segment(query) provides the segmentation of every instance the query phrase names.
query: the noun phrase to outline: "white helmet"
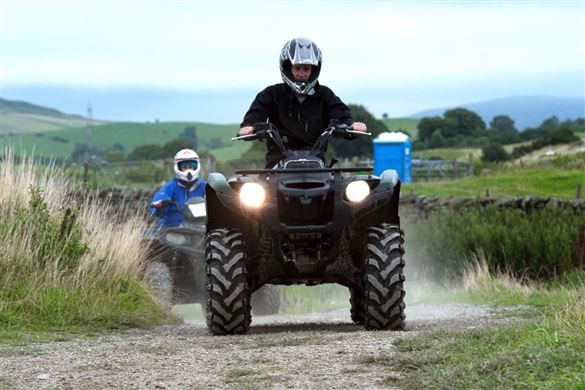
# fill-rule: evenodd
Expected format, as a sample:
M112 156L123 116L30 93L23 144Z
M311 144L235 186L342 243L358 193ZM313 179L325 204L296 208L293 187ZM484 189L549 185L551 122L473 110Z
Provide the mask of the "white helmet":
M177 179L187 184L190 183L194 183L198 179L200 170L200 163L198 154L194 151L190 149L182 149L175 155L174 160L174 169Z

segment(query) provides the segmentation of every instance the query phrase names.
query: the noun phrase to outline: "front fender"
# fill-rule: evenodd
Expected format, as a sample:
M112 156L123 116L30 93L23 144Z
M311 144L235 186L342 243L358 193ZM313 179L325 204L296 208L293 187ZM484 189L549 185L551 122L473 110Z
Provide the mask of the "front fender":
M229 185L227 180L223 174L219 173L210 173L207 182L207 186L211 187L215 192L224 193L231 191L231 187Z
M379 177L380 181L379 185L372 192L378 192L387 191L396 187L396 186L399 181L399 177L397 171L389 169L382 171Z
M358 205L354 210L355 223L359 226L366 226L377 225L382 223L386 223L400 225L399 210L400 189L401 185L397 172L389 169L390 170L384 170L378 178L380 180L377 186L373 188L368 201L362 205Z
M208 178L207 184L205 189L206 193L207 229L208 230L220 228L242 228L242 218L237 207L237 194L230 186L225 176L219 173L211 173Z

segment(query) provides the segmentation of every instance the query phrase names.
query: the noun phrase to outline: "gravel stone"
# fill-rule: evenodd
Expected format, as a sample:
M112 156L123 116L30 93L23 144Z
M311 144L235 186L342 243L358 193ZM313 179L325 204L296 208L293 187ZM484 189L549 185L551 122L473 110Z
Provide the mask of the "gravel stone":
M503 315L485 306L461 304L426 305L415 304L406 308L407 326L403 332L367 331L351 322L349 309L301 315L276 315L254 318L248 336L211 336L204 321L192 321L178 325L163 326L147 330L133 329L95 337L84 337L71 341L31 344L24 346L0 345L0 389L221 389L238 388L303 389L307 388L368 389L388 388L381 381L390 376L399 377L399 373L381 370L379 365L363 364L364 359L393 356L393 342L399 338L437 329L470 329L503 325L519 320L508 312Z

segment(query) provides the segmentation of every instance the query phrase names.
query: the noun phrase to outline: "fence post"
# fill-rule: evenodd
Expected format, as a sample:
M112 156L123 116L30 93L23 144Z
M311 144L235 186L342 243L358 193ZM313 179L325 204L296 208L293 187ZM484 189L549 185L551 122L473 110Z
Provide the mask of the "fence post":
M581 183L578 183L576 189L576 199L580 199L581 197L582 186Z
M86 188L89 186L89 165L87 161L84 161L83 166L83 183Z

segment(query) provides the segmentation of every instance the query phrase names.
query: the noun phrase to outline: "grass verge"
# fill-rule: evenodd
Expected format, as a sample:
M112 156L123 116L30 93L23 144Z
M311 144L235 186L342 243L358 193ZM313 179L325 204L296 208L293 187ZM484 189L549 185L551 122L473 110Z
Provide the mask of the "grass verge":
M525 323L493 328L483 328L468 330L440 330L422 333L400 339L395 345L397 354L376 356L357 362L363 365L376 366L389 372L381 384L406 389L432 388L436 389L459 388L482 389L538 388L563 389L585 389L585 273L576 273L561 282L542 284L531 284L521 283L508 275L491 276L484 262L480 262L467 272L460 290L447 292L442 298L452 299L455 295L462 301L500 305L530 305L536 308L537 315L535 319Z
M108 205L78 201L72 194L73 186L66 180L62 171L53 167L38 168L30 159L16 164L9 150L0 165L0 241L4 244L0 255L0 341L60 337L61 332L88 333L109 329L148 326L172 320L172 316L159 308L141 281L142 270L148 250L142 242L143 221L137 218L115 224Z

